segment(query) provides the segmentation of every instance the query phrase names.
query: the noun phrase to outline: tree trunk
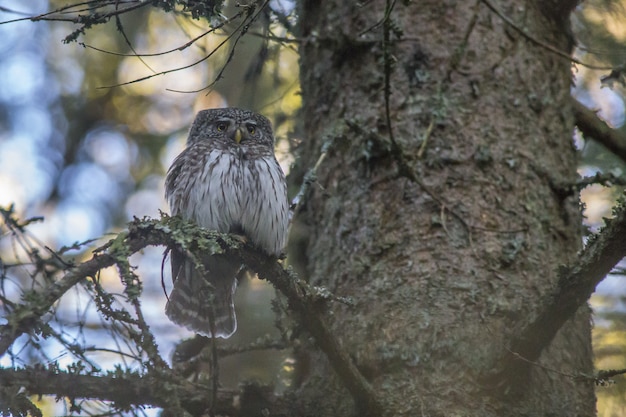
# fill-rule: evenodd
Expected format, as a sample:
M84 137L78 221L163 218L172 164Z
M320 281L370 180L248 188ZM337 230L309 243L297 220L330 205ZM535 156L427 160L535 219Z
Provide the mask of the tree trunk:
M331 328L382 401L389 416L448 416L591 415L595 413L594 385L565 375L592 371L589 309L584 305L558 333L539 358L520 359L520 375L499 375L503 359L511 359L510 341L534 318L545 296L557 285L557 268L574 260L581 241L578 199L555 191L555 184L572 183L576 177L575 153L572 144L573 121L569 105L570 62L527 38L487 7L487 1L353 2L307 0L301 4L301 65L305 138L295 172L302 172L314 165L325 142L332 140L331 150L318 169L317 183L297 219L306 228L304 273L312 284L327 287L334 295L353 297L354 306L331 302L327 307ZM310 415L353 416L354 404L322 354L312 345L300 357L299 398ZM536 40L567 52L571 46L562 20L547 18L545 9L530 1L498 1L503 13ZM383 19L392 3L390 19Z

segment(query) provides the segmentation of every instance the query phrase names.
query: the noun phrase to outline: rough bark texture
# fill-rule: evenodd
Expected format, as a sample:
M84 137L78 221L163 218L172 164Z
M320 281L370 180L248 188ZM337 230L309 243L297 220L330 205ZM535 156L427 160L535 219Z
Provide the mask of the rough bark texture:
M328 305L333 330L382 400L390 416L425 416L594 415L595 403L592 383L575 380L544 368L572 374L591 371L589 308L583 307L563 328L537 361L545 367L530 366L528 375L509 375L506 380L487 378L496 373L511 339L535 316L544 297L558 282L557 266L573 261L580 246L580 221L576 198L563 199L549 184L575 180L575 154L571 144L573 121L569 102L570 64L518 35L480 2L427 1L396 3L390 18L403 33L399 39L392 33L387 55L392 59L390 111L393 136L409 163L437 200L419 185L398 174L399 158L390 142L389 127L385 116L384 29L385 1L377 0L360 4L337 1L303 1L301 66L306 138L297 167L303 171L314 164L324 141L333 138L335 145L318 171L318 183L299 218L307 229L305 273L312 284L327 286L336 296L353 296L356 306ZM353 415L354 404L323 356L312 346L308 351L308 370L302 371L299 399L309 405L308 415ZM497 3L504 13L535 37L565 51L570 43L561 24L545 16L541 8L522 0ZM421 144L429 136L422 159L417 159Z

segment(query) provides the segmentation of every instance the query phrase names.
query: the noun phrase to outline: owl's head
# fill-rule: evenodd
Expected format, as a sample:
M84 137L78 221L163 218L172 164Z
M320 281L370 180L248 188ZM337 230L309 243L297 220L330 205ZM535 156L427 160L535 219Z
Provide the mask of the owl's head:
M239 147L248 152L262 154L269 151L273 153L274 138L270 121L266 117L254 112L237 108L204 109L198 113L192 125L187 142L187 146L206 141L213 147L224 149L235 149Z

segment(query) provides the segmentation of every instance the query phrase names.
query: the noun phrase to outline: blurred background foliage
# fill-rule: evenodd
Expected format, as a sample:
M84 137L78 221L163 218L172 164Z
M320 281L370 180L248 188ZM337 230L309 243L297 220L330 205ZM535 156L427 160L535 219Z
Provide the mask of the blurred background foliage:
M292 30L298 21L293 0L271 0L252 10L233 1L162 0L116 16L114 11L141 3L133 0L104 2L111 17L88 29L70 21L80 14L93 14L95 2L89 0L71 9L62 0L0 0L0 66L0 206L11 206L22 219L42 215L46 221L30 224L27 235L19 236L6 232L0 239L3 278L1 291L6 300L19 301L20 289L36 286L28 269L14 266L27 261L25 243L41 249L71 247L68 253L80 261L90 257L89 246L80 243L120 231L132 217L159 216L159 210L168 211L163 196L164 175L171 161L183 148L188 127L199 109L235 105L264 113L274 122L279 160L287 173L294 159L293 152L302 135L296 117L300 105L298 55L298 41ZM2 367L58 362L61 369L80 360L90 360L103 370L122 365L130 370L141 366L132 359L132 346L98 315L88 289L79 288L63 297L54 312L55 337L40 341L23 335L8 354L0 358ZM591 0L583 2L572 17L573 35L577 39L576 58L597 67L621 68L626 59L626 1ZM619 270L604 281L592 301L595 314L594 344L598 369L626 368L626 287L623 274ZM168 322L163 313L165 301L161 287L162 249L149 249L131 259L144 283L143 309L163 356L169 357L176 342L192 334ZM611 70L574 65L572 95L617 129L624 131L624 84L600 82ZM241 283L236 302L241 330L228 343L243 344L264 336L278 337L270 301L274 290L254 278ZM290 354L274 350L264 350L224 358L221 373L224 384L234 386L241 380L254 379L286 387L291 369ZM580 175L587 176L602 172L625 176L625 162L575 130L573 140L580 152ZM597 231L624 188L594 185L582 191L586 227ZM626 381L622 375L612 384L598 388L599 416L626 416ZM101 272L100 281L112 294L124 292L115 269ZM37 401L53 414L69 413L69 405L45 398ZM96 402L84 402L83 413L101 413L106 407ZM41 16L35 23L24 17ZM80 355L71 346L83 346ZM169 286L167 267L163 279Z

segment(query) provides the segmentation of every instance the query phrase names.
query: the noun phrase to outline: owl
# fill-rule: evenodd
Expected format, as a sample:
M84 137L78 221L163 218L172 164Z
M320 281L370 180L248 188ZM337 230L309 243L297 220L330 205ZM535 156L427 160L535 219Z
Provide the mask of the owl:
M280 255L285 244L289 220L286 182L284 174L274 154L274 139L271 124L268 119L257 113L236 108L200 110L192 124L185 149L175 159L168 171L165 183L165 194L172 214L192 220L202 227L220 232L242 234L248 241L269 255ZM200 269L180 250L173 248L171 252L171 267L174 286L166 306L166 315L174 322L207 337L229 338L236 330L237 326L233 298L237 283L237 276L243 265L225 255L200 255L199 260L203 265Z

